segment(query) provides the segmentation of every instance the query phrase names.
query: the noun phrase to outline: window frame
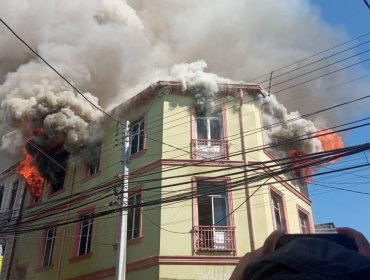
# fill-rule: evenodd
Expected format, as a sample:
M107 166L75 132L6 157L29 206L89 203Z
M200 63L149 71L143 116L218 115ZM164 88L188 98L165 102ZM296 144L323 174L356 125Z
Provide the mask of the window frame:
M100 168L100 156L99 159L93 159L95 160L91 163L88 163L87 166L87 175L88 177L96 175L98 172L99 174ZM93 170L93 172L90 171Z
M92 219L92 226L90 242L90 248L89 252L83 255L79 255L79 254L81 235L82 217L89 215L93 215L95 212L95 205L91 206L91 207L78 211L77 214L79 221L75 223L73 234L76 238L73 239L72 246L71 255L69 261L70 263L84 259L89 258L92 256L94 248L94 235L96 227L96 222L93 216Z
M270 204L272 217L273 223L273 228L276 230L282 230L287 233L289 232L289 228L288 221L286 214L287 213L286 208L284 197L284 194L276 188L271 185L269 185ZM280 218L280 224L284 225L283 226L283 228L279 229L277 224L274 206L273 203L273 198L274 198L278 199L280 204L279 208L280 214L279 212Z
M147 141L146 137L147 133L147 117L146 113L144 113L131 122L130 120L129 139L129 159L133 159L137 157L146 152L147 148ZM142 149L132 153L132 129L132 127L143 121L143 126L144 126L142 131L143 133L143 144ZM139 133L138 141L141 141L140 140L140 135ZM139 142L138 147L140 146L140 142Z
M80 222L80 227L79 236L78 241L79 239L77 254L78 257L88 255L91 251L92 239L92 235L94 220L93 216L92 218L93 213L88 213L81 216L80 217L81 221ZM85 244L82 245L82 241L84 236L83 234L83 230L84 232L85 228L87 228L86 239ZM84 224L85 221L87 221L87 224ZM84 248L80 247L82 246L86 248ZM83 253L80 252L83 251Z
M40 262L41 268L45 268L49 267L53 265L53 257L55 245L56 235L57 227L55 226L51 226L53 227L50 227L44 231L43 242L43 250L41 258L41 264ZM51 239L51 245L49 259L47 264L46 266L44 261L45 259L45 254L46 248L48 241L48 232L51 230L53 230L53 235Z
M223 138L223 124L222 115L221 117L209 116L199 117L201 116L196 116L197 135L197 139L204 140L222 140ZM198 127L198 120L205 120L207 138L199 138ZM218 138L212 138L212 132L211 121L213 120L217 120L219 123L219 133L220 137ZM219 114L222 114L220 111Z
M96 148L99 149L98 153L98 157L94 158L91 162L85 163L85 178L92 178L99 175L101 172L101 167L102 149L102 143L99 143L99 146ZM89 172L91 171L89 170L94 169L94 173Z
M8 202L7 209L11 211L12 211L16 202L18 194L19 184L19 180L15 180L12 184L12 187L9 199L9 204Z
M232 186L230 177L221 177L217 178L196 176L192 178L192 189L193 193L198 193L198 184L201 182L212 185L225 185L225 191L227 195L226 199L227 203L227 216L228 222L226 227L233 228L235 231L235 223L233 209L233 203L232 192L230 191ZM199 225L199 219L198 208L199 210L198 201L198 197L193 195L192 202L192 212L193 220L192 218L193 229L203 225ZM197 239L193 234L193 254L198 256L199 252L196 248ZM235 249L232 253L233 255L237 255L237 249L235 245L236 238L234 234L234 243ZM228 255L228 250L224 252Z
M143 207L140 207L139 214L140 221L139 222L139 234L138 236L131 239L128 239L128 234L127 237L127 243L128 245L139 242L143 239ZM130 189L128 195L128 200L131 197L138 195L140 195L140 203L144 202L143 201L143 187L144 186L140 185ZM128 227L129 225L127 223L127 233L128 231ZM129 220L127 217L127 221Z
M198 142L207 141L207 148L214 147L208 143L213 142L219 142L221 146L220 146L223 151L221 158L217 159L217 161L229 161L229 148L227 122L226 114L225 109L224 103L219 105L215 106L215 110L219 111L221 122L221 127L220 131L221 137L220 139L208 139L210 132L207 131L207 139L202 139L198 138L197 125L197 118L196 105L192 106L190 114L191 120L191 159L199 160L199 156L197 146L198 146ZM202 156L201 157L202 160Z
M310 213L299 205L297 203L297 208L298 220L300 232L304 234L309 234L313 232L311 226ZM306 233L303 232L302 227L301 219L301 215L303 215L306 221L306 229L307 229Z

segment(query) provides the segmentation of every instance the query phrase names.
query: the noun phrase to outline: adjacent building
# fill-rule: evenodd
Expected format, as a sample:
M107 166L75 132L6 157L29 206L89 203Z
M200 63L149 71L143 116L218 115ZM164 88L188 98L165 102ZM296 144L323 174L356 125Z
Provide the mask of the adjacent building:
M24 184L23 182L16 172L16 166L12 166L0 174L0 250L0 279L3 280L8 279L9 269L11 263L15 242L15 234L12 228L16 227L22 207L24 192Z
M264 98L259 85L219 84L219 91L211 106L202 106L191 91L182 91L180 82L159 82L154 86L149 87L115 109L112 113L123 122L130 120L129 191L129 203L127 236L127 279L228 279L235 265L243 254L261 246L269 233L275 229L282 229L289 233L313 232L311 205L304 182L290 181L292 174L279 174L271 177L271 169L267 163L275 160L262 149L252 149L264 145L260 107L252 100L256 97ZM12 262L10 279L115 279L119 224L118 212L114 212L121 182L117 175L122 173L122 155L123 128L112 121L107 127L96 157L86 163L81 156L70 157L66 171L64 184L59 190L46 186L40 198L33 198L27 190L25 197L22 216L19 226L21 232L17 238Z

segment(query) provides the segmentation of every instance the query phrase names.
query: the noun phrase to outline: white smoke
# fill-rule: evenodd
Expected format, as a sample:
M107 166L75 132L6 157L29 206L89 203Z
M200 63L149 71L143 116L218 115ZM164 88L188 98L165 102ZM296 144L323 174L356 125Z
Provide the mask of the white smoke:
M309 138L315 135L317 129L315 125L312 121L301 118L300 112L288 112L284 105L278 102L277 97L263 89L264 97L255 98L255 102L262 111L262 117L263 125L269 128L263 131L266 137L267 143L282 143L290 141L289 145L280 145L275 148L283 153L289 150L301 150L306 153L312 153L322 151L322 146L320 141L316 138ZM199 111L208 111L215 107L215 100L219 91L218 84L248 84L241 81L237 82L229 79L223 78L215 74L204 72L207 65L203 60L192 63L175 65L171 70L171 75L168 79L182 82L182 91L190 91L195 97L197 101L197 106ZM300 141L293 140L304 139Z
M220 77L216 74L204 72L205 68L207 67L207 63L203 60L201 60L191 63L178 64L172 67L171 72L170 80L180 81L182 85L182 91L190 90L193 93L197 101L197 109L200 111L207 111L212 109L215 105L214 100L216 95L218 91L218 84L223 83L225 84L230 83L236 83L232 81L232 80Z
M276 149L286 152L288 150L301 150L305 153L313 153L322 151L322 146L320 141L316 138L312 138L318 130L312 121L301 118L300 112L292 112L288 113L287 109L280 103L279 103L274 95L269 95L261 99L257 99L261 102L260 107L262 111L263 123L267 129L263 131L267 139L266 139L268 143L290 143L286 145L279 145Z
M295 61L348 39L344 33L333 29L321 19L318 9L307 0L288 0L284 1L264 0L204 0L200 1L154 0L78 0L72 1L50 0L15 0L0 2L0 16L26 41L50 63L85 93L89 92L99 100L92 100L105 108L111 108L113 104L119 104L152 82L172 75L169 71L174 64L202 59L208 63L209 71L231 79L247 81L254 77ZM2 103L0 115L15 129L21 130L21 135L28 135L34 127L43 126L50 136L59 139L66 137L66 147L71 150L84 145L91 122L99 120L99 113L74 93L52 71L33 55L5 28L0 29L0 99ZM327 84L339 83L357 74L348 70L341 75L331 76L286 91L278 98L295 110L300 107L310 112L332 103L333 97L319 94L308 100L301 98ZM184 77L183 65L173 68L172 76L187 81L184 87L199 88L199 79L207 80L202 71L205 62L192 63L194 77ZM211 78L198 96L206 104L215 92L215 85ZM19 142L19 133L12 132L2 139L1 147L16 150L13 144ZM352 88L351 98L362 95L369 87ZM348 97L346 89L335 91L335 98ZM293 73L274 80L274 84L297 74ZM0 127L1 134L9 132L8 128ZM282 87L294 85L295 81L285 83ZM322 70L314 73L318 76L326 71ZM273 87L272 92L278 91L281 87ZM360 110L347 110L353 112Z
M32 131L36 129L42 128L52 141L57 143L64 142L64 147L70 152L76 151L83 147L89 140L89 126L100 121L102 113L95 108L79 95L72 91L70 87L60 80L55 78L55 74L49 71L48 69L36 62L31 62L20 67L17 72L9 74L5 82L0 88L0 93L4 98L1 104L2 116L6 121L8 125L23 133L24 139L31 135ZM12 131L3 136L3 148L11 148L15 150L13 146L17 143L23 145L25 144L20 141L19 133ZM85 96L92 102L97 105L99 100L90 94L85 92Z

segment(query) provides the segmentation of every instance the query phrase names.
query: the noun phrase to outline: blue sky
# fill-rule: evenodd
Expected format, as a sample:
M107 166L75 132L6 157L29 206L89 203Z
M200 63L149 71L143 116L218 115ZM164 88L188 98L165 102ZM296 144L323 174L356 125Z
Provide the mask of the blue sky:
M310 188L311 196L313 203L313 211L315 223L333 222L338 226L350 226L362 232L370 239L370 225L369 221L370 205L370 196L341 191L331 191L312 185ZM311 0L311 3L320 9L323 20L339 31L343 31L353 38L370 32L370 11L365 5L362 0L354 0L350 1L346 0ZM314 180L330 181L331 185L366 192L370 192L370 167L349 172L341 175L331 176L331 178L315 178ZM365 128L354 130L344 136L344 142L346 146L370 142L369 131L369 126ZM370 72L370 63L366 63L363 67ZM362 117L367 117L370 115L366 112L362 112ZM367 159L364 154L360 163ZM370 162L370 153L367 151L367 157ZM343 163L337 165L333 165L329 168L335 168ZM366 81L370 85L370 78Z

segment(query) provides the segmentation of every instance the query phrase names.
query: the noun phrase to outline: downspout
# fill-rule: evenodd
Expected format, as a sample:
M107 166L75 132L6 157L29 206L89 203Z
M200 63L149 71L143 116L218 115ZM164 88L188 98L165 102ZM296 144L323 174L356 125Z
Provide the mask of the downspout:
M246 152L246 140L244 135L245 129L244 131L243 110L244 95L242 89L240 89L240 98L239 115L240 127L240 131L242 150L242 157L244 164L243 168L244 170L244 176L246 200L246 204L248 223L249 233L250 243L250 247L251 251L255 251L255 242L253 224L253 220L251 211L250 194L250 193L248 185L248 177L247 173L248 169L247 166L248 162Z
M61 242L61 250L59 259L58 263L57 278L55 279L59 280L61 271L62 261L64 249L64 244L66 235L67 225L65 225L63 231L63 236ZM71 200L72 195L74 187L74 183L76 170L76 165L75 163L74 168L71 181L71 188L69 197L68 202L68 207L67 216L66 220L68 220L70 212Z

